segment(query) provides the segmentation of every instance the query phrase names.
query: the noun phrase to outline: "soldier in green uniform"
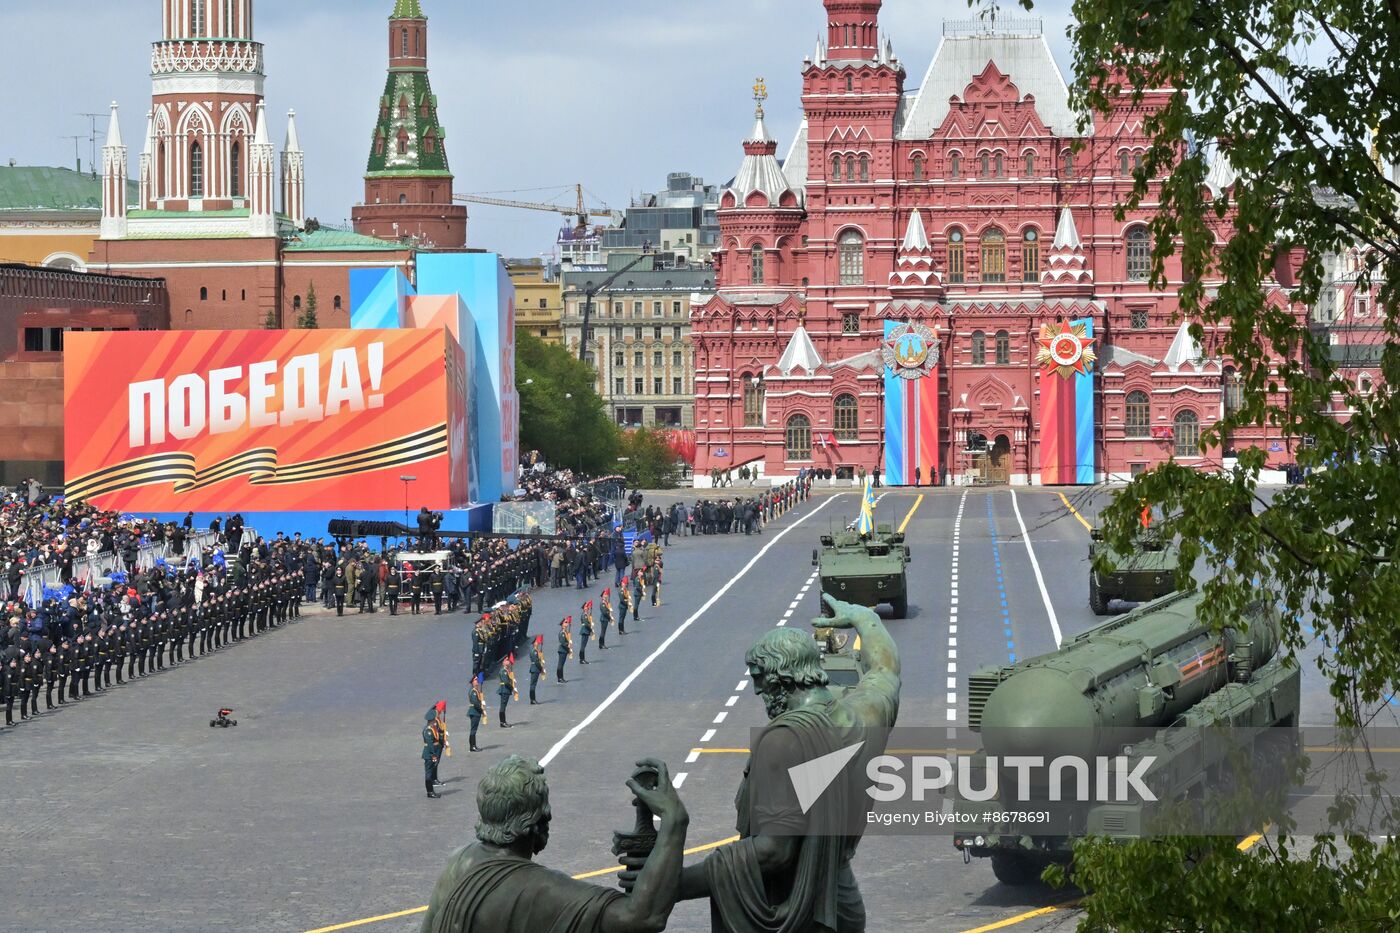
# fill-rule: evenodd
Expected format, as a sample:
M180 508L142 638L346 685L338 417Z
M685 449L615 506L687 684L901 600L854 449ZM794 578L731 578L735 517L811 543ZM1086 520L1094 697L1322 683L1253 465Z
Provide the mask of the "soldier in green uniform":
M632 607L632 591L630 575L624 575L620 581L618 628L619 635L626 635L625 624L629 611Z
M574 622L574 616L565 616L564 621L559 623L559 665L554 674L554 682L562 684L569 683L564 678L564 662L574 656L574 634L568 629Z
M477 741L477 734L481 723L486 714L484 702L484 673L479 673L473 678L471 690L469 692L469 707L468 714L470 722L469 751L475 752L480 750Z
M440 701L435 707L429 709L425 715L426 724L422 731L423 748L422 757L424 763L425 785L428 798L438 798L442 796L434 790L437 783L438 769L446 744L446 731L442 718L446 705L444 701Z
M598 651L608 651L608 630L613 624L612 589L604 587L603 594L600 598L602 602L598 615Z
M502 728L511 728L511 724L506 721L506 713L509 702L513 698L518 699L518 692L513 669L514 657L511 653L502 663L498 678L498 695L500 700L499 713L499 723Z
M536 694L536 688L540 678L546 676L546 664L542 647L544 639L543 635L537 635L532 645L531 656L529 697L530 695L530 705L538 705Z
M583 604L581 612L579 660L580 665L587 665L586 653L589 642L594 632L594 623L592 615L593 604L591 599Z

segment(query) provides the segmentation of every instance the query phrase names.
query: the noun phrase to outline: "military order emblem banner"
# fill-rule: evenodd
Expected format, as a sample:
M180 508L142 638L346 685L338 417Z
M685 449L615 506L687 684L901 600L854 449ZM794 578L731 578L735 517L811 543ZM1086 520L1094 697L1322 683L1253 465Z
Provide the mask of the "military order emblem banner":
M884 360L884 406L885 410L884 469L887 483L893 486L914 484L916 467L923 482L931 482L939 463L939 374L940 345L935 333L924 325L885 321L882 353Z
M1095 482L1094 415L1094 382L1093 365L1095 357L1092 319L1043 325L1038 340L1039 347L1041 419L1040 472L1042 485L1091 484Z
M210 511L382 510L402 507L405 471L415 476L411 491L415 503L447 509L467 504L467 361L445 329L372 331L328 330L71 333L65 347L66 494L112 510L149 512Z

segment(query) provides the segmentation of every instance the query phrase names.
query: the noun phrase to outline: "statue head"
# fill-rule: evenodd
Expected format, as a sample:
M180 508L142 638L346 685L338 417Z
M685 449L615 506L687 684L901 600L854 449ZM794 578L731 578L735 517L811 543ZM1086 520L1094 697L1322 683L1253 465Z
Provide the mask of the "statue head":
M543 767L535 760L512 754L489 770L478 785L477 802L480 819L476 828L476 836L482 842L501 847L513 847L522 842L527 843L530 856L541 851L547 846L551 813Z
M769 717L774 718L787 710L795 692L828 685L828 678L820 663L821 656L815 641L804 633L788 628L776 628L764 634L747 652L746 661L757 693L763 701Z

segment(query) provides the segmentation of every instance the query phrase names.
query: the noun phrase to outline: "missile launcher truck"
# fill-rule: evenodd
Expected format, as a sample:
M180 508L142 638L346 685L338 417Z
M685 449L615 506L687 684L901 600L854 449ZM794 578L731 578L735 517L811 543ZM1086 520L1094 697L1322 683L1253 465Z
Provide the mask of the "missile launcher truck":
M1199 592L1179 592L1140 607L1065 641L1058 651L1005 666L981 668L968 678L969 728L982 734L982 749L969 761L972 771L1005 762L1011 756L1039 756L1048 762L1063 756L1114 761L1125 770L1151 764L1146 781L1157 801L1058 804L1045 787L1032 787L1030 803L1014 802L1015 782L999 781L997 799L980 802L955 798L953 809L970 821L955 823L954 845L968 857L990 857L995 876L1005 884L1033 883L1049 862L1070 863L1073 838L1091 836L1128 840L1141 837L1172 808L1210 807L1238 773L1239 755L1226 761L1235 740L1246 742L1245 769L1251 780L1269 779L1275 788L1286 787L1288 760L1297 754L1301 675L1299 669L1276 656L1280 638L1279 618L1271 606L1261 604L1235 627L1216 632L1198 622ZM1037 827L1016 818L1030 810L1057 815L1053 834L1037 835Z

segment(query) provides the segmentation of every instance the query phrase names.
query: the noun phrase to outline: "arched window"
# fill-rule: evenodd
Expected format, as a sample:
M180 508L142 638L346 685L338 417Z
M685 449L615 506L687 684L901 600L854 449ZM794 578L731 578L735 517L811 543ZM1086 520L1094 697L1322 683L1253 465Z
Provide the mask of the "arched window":
M1074 177L1074 157L1072 149L1066 149L1061 151L1061 173L1062 177L1068 179Z
M956 180L960 178L961 170L961 158L960 154L955 152L950 155L949 170L949 175L950 179Z
M746 375L743 379L744 427L761 427L763 423L763 418L765 395L765 387L760 377Z
M410 53L409 48L409 31L406 27L401 30L401 57L408 57Z
M342 310L343 305L342 300L342 296L336 295L333 299L333 310L339 311Z
M1175 456L1184 457L1192 457L1199 456L1200 430L1198 416L1193 412L1188 410L1180 412L1175 416L1173 424L1173 440Z
M1002 283L1006 281L1006 245L1004 233L998 229L992 228L983 232L980 239L981 253L981 282L986 283Z
M854 80L852 75L847 75L845 79L845 89L847 93L852 93L854 90Z
M401 96L398 106L398 115L400 119L408 118L409 114L409 102L406 95L401 95Z
M947 261L948 282L953 283L961 283L965 281L965 250L964 235L961 230L954 229L949 232L949 239Z
M206 25L205 6L203 0L197 0L192 4L191 15L192 37L199 38L205 37L206 29Z
M832 162L832 182L840 182L842 179L842 157L838 155L833 157Z
M997 153L994 157L994 176L997 178L1001 178L1005 177L1004 168L1004 161L1002 153Z
M1243 409L1243 391L1242 378L1233 367L1225 367L1222 373L1222 382L1224 409L1225 416L1233 415Z
M408 204L408 197L406 193L402 193L399 195L399 199L398 203L403 204Z
M839 264L839 280L841 285L856 285L865 284L865 242L863 237L858 231L848 230L841 235L838 242Z
M799 414L793 416L788 420L786 428L786 456L788 460L802 461L811 459L811 449L812 441L810 420L806 416Z
M205 179L203 150L199 142L193 142L190 147L190 198L202 198L204 194L204 183Z
M1130 174L1129 154L1125 149L1119 152L1119 163L1120 175L1125 176Z
M238 198L242 196L241 185L241 174L242 170L241 159L241 147L239 142L233 142L230 148L230 176L229 181L231 197Z
M208 287L200 287L200 301L208 301Z
M398 135L397 144L397 151L401 156L408 153L409 136L405 128L401 128Z
M750 258L751 262L750 271L751 284L756 285L760 285L764 284L765 269L764 270L765 256L763 248L760 244L755 244L751 249Z
M1034 178L1036 171L1036 154L1033 152L1026 152L1024 155L1024 177L1029 178Z
M924 156L916 154L913 158L913 181L923 181L925 176Z
M1368 374L1362 374L1358 380L1358 391L1364 396L1368 396L1372 394L1374 387L1373 378Z
M381 155L384 153L385 141L382 130L378 130L376 133L375 148L376 155Z
M293 310L299 311L302 307L302 299L300 295L295 295L293 301Z
M426 153L434 153L436 149L436 139L435 134L431 129L424 137L424 148Z
M1040 274L1040 251L1038 233L1035 229L1028 229L1023 233L1022 256L1022 280L1026 282L1034 282L1039 280Z
M1125 436L1129 438L1148 438L1151 433L1151 418L1150 399L1146 392L1135 390L1126 395L1125 406Z
M990 167L990 153L983 151L980 156L981 168L980 175L985 178L990 177L991 172Z
M1140 225L1130 229L1127 234L1127 276L1129 281L1148 281L1151 270L1151 248L1148 230Z
M1004 330L996 332L995 339L995 361L997 365L1010 365L1010 340L1009 333Z
M871 179L869 175L870 161L868 155L862 155L859 162L860 168L860 182L867 182Z
M856 398L849 394L842 394L835 399L834 406L833 426L836 439L841 441L858 439L858 406Z
M856 172L856 160L854 154L846 157L846 172L848 181L855 181L857 177Z
M985 333L979 330L972 333L971 338L971 364L980 366L985 364L986 350L986 340Z

